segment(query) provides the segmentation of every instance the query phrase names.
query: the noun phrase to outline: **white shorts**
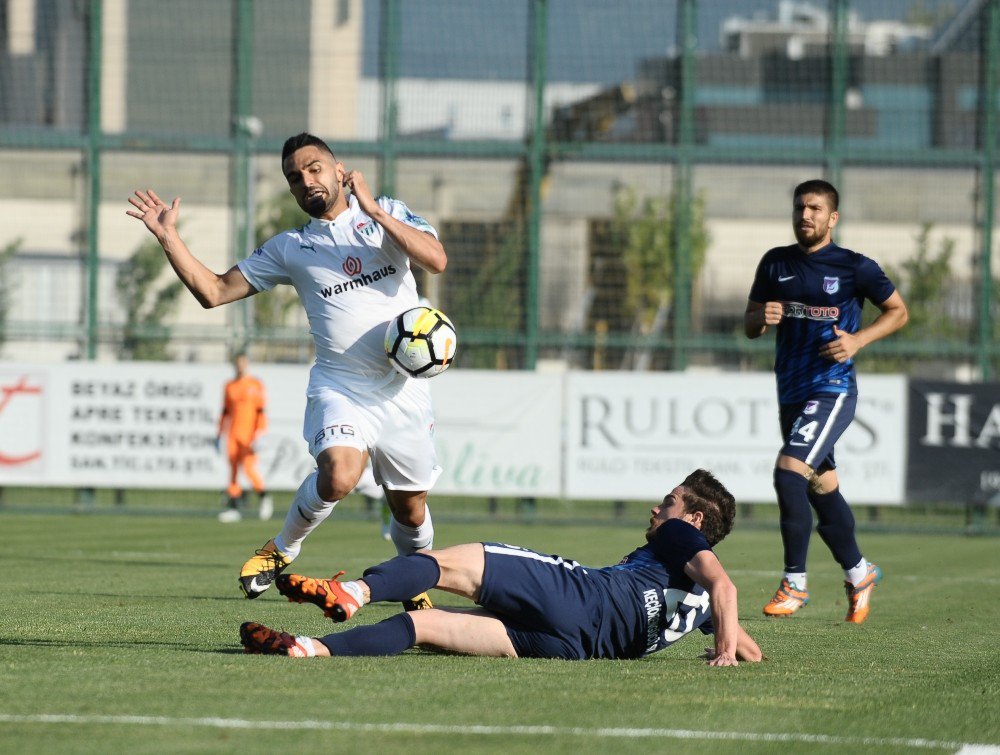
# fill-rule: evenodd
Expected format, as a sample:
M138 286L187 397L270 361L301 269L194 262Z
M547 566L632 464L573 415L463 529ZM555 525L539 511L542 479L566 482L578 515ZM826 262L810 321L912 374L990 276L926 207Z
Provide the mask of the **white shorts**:
M331 388L312 389L307 397L303 434L313 458L326 448L337 446L350 446L369 453L375 481L388 489L410 491L426 491L431 489L441 472L433 442L434 420L429 390L409 379L399 392L368 397L363 400L347 392Z

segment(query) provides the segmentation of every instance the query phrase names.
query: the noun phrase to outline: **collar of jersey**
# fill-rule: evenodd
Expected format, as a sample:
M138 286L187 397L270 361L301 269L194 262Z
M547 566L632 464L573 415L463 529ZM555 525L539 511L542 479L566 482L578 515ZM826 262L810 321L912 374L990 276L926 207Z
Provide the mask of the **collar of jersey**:
M348 197L348 208L331 220L319 218L311 218L310 225L315 225L319 227L328 227L332 225L337 225L350 224L355 214L358 210L359 206L355 197L352 195Z

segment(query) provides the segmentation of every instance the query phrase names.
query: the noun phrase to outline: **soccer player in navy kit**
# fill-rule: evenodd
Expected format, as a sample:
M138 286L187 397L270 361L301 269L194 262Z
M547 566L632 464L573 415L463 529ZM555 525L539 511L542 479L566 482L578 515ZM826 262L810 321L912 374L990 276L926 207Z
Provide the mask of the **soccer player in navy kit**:
M561 557L498 543L475 543L401 556L367 570L361 580L342 582L282 573L275 582L280 592L292 601L314 603L336 622L348 619L365 603L397 600L397 596L435 587L476 601L478 609L435 609L398 614L382 622L318 638L295 636L247 621L240 628L241 641L247 652L301 657L397 654L417 644L449 652L496 657L535 657L574 660L595 658L634 659L661 650L695 629L714 634L714 647L705 654L711 666L734 666L739 660L760 661L760 648L738 624L736 589L711 548L731 531L736 507L732 495L706 470L696 470L653 508L645 543L611 567L591 568Z
M811 506L819 518L818 532L844 571L848 606L846 621L861 624L868 616L872 590L882 577L879 568L863 558L856 540L854 516L839 489L833 446L852 422L858 397L853 358L861 348L900 329L909 319L904 300L876 262L832 242L832 232L839 218L837 189L824 180L809 180L796 187L793 194L793 228L798 244L770 249L760 261L749 296L744 321L747 338L758 338L771 327L777 327L775 368L783 441L774 472L774 485L778 498L785 565L780 587L763 611L768 616L789 616L807 604L806 557L812 526ZM861 310L866 298L882 312L871 325L861 329Z

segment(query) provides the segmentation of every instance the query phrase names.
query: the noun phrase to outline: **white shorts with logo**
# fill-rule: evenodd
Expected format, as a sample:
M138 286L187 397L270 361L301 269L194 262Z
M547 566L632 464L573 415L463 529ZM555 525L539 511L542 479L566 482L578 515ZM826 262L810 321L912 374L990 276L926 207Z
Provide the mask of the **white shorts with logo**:
M409 491L426 491L431 489L441 472L433 442L434 420L429 391L415 380L407 380L397 392L386 391L362 398L333 387L312 388L307 397L303 434L313 458L326 448L337 446L350 446L370 454L375 481L389 489Z

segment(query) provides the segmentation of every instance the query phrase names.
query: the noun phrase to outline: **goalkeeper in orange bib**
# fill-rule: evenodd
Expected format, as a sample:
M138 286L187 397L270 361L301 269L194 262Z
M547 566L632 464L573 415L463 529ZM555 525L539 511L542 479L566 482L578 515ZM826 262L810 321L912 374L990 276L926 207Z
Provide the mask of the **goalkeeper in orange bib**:
M242 353L234 358L235 377L225 385L222 413L219 422L216 444L220 449L223 434L227 437L226 450L230 467L230 480L227 490L227 506L219 515L219 520L226 523L241 521L240 507L243 491L238 479L239 471L241 467L258 495L258 510L260 519L269 520L273 512L273 503L266 491L264 481L257 467L257 457L254 445L259 436L267 429L266 406L266 393L260 380L248 374L248 357Z

